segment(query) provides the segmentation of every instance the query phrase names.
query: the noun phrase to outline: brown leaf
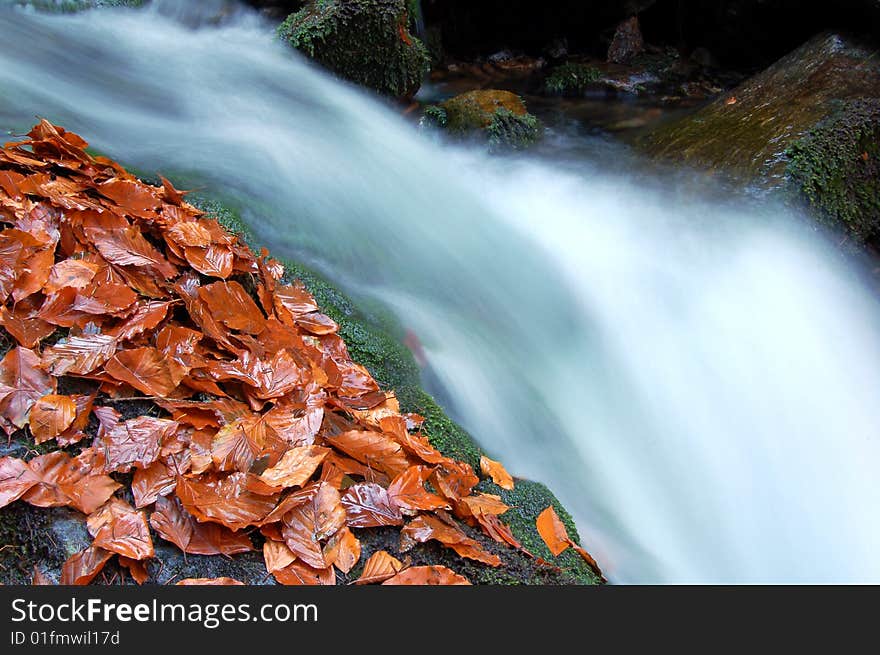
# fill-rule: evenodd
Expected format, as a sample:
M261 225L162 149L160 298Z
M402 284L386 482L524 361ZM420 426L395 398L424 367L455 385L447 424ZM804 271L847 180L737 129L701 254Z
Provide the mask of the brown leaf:
M69 505L89 515L106 502L121 485L108 476L103 474L103 460L96 455L94 450L86 449L74 459L61 450L36 457L28 462L28 466L41 480L22 497L27 502L38 507L48 507Z
M260 309L240 284L234 281L218 282L198 288L198 295L207 306L213 318L229 328L251 334L258 334L264 329L265 318Z
M40 358L31 350L19 346L10 350L0 362L0 414L4 419L3 426L8 435L26 425L31 408L42 396L55 392L56 382L40 368Z
M237 472L222 478L209 478L197 479L184 476L178 480L176 492L187 511L200 521L211 521L222 524L233 530L238 530L258 523L274 509L278 499L276 496L261 496L248 491L244 485L246 474Z
M143 508L154 503L161 496L167 496L175 489L178 475L183 472L174 470L168 467L164 461L158 459L145 469L136 468L131 484L131 491L137 508Z
M42 361L47 370L56 377L69 374L82 375L89 374L101 366L115 354L117 346L116 338L103 334L93 334L81 336L69 336L66 340L48 348L44 351Z
M43 443L56 437L68 429L76 417L77 407L73 400L69 396L49 394L45 396L36 402L30 411L29 422L30 429L37 444Z
M403 518L398 506L392 502L386 489L375 483L359 483L350 487L342 497L341 502L346 512L346 522L349 527L363 528L403 524Z
M61 585L88 585L101 570L113 554L94 545L92 545L67 559L62 566L60 582Z
M361 546L360 542L354 534L350 531L348 527L343 527L334 534L328 541L324 549L324 558L328 565L335 565L337 569L346 574L356 565L360 558L361 552Z
M421 566L411 567L401 572L381 584L385 585L468 585L472 584L466 578L443 566L436 565L434 566Z
M87 233L100 253L107 261L120 266L127 266L146 267L164 279L173 278L177 273L176 267L169 263L165 258L143 235L140 229L132 225L121 229L107 230L100 228L86 228Z
M329 484L319 483L308 500L292 509L284 515L282 533L289 548L308 565L318 569L325 569L330 565L325 560L320 541L334 535L346 522L346 511L341 502L339 492Z
M120 325L109 330L105 333L120 340L129 340L159 325L165 318L172 303L168 301L147 300L139 302L133 314Z
M218 577L216 578L186 578L176 583L176 586L244 586L245 583L229 577Z
M362 573L360 577L354 584L372 584L379 583L392 578L404 568L404 564L385 551L381 550L374 553L366 562Z
M274 466L267 469L260 475L260 480L273 487L284 488L296 486L301 486L310 479L320 464L332 450L319 446L310 445L292 448L286 452Z
M522 550L531 557L531 553L525 550L519 541L514 535L509 527L503 523L496 515L479 513L475 514L475 518L486 535L501 543L505 543L515 548Z
M393 478L407 469L409 464L405 454L399 444L384 434L372 431L352 430L333 436L327 435L326 440L333 446L346 454L370 467L386 473Z
M540 513L536 520L536 527L541 537L553 555L557 556L567 549L570 544L570 540L565 527L552 506L549 506Z
M253 550L250 539L245 533L235 532L217 523L199 523L181 505L179 500L159 497L156 502L156 510L150 515L150 524L162 538L175 544L185 553L201 555L231 555Z
M0 462L0 508L10 504L21 497L36 484L41 481L41 477L32 471L28 464L22 460L10 457L1 457Z
M27 299L11 308L4 306L0 308L0 323L16 340L22 346L26 348L36 348L40 341L51 335L56 327L39 317L38 310L32 305L32 299Z
M31 585L36 586L40 586L55 585L56 583L43 572L39 569L37 565L34 565L33 570L33 574L31 582Z
M118 498L111 498L111 500L87 518L88 531L94 538L93 545L135 560L143 560L154 556L154 551L145 516L142 512L135 510L124 501Z
M104 370L115 379L125 382L147 395L163 397L169 395L177 386L165 356L155 348L149 347L118 351L104 366Z
M71 287L75 289L81 289L87 286L99 271L100 265L96 263L82 259L70 258L54 264L43 290L47 294L54 293L65 287Z
M117 559L118 563L123 567L127 569L132 577L139 586L149 579L149 574L147 570L145 562L128 558L120 555Z
M263 549L264 559L267 571L273 573L285 568L294 561L296 560L296 554L282 541L268 539L264 542Z
M402 509L414 513L420 510L429 511L437 509L449 509L450 505L445 499L430 492L425 487L425 483L432 474L434 469L426 466L412 466L392 480L388 488L388 495L391 501Z
M490 476L495 484L506 490L511 490L515 487L513 479L501 463L491 459L483 454L480 459L480 467L484 476Z
M462 498L456 505L457 515L463 518L475 517L481 515L499 515L503 514L509 510L508 506L502 502L501 498L496 495L480 493Z
M329 567L322 569L316 569L301 561L294 561L286 567L273 572L273 575L278 582L283 585L336 585L336 577L333 568Z
M437 468L432 477L431 481L439 492L452 501L457 501L471 494L472 489L479 481L470 465L450 460L446 460Z
M401 540L403 544L414 542L422 543L433 539L452 549L462 557L472 559L493 566L500 566L501 562L500 558L496 555L486 552L476 540L470 538L458 528L445 522L433 515L420 515L408 523L401 531Z
M569 540L569 545L575 550L594 572L602 582L607 582L598 564L591 554L575 542L573 540Z
M158 458L163 442L171 438L179 427L175 421L147 416L142 416L117 423L111 428L100 435L95 444L102 449L106 457L106 471L127 472L133 467L146 469Z
M287 444L257 414L248 414L243 417L222 427L215 437L212 444L212 457L215 467L221 471L237 470L245 473L250 471L256 460L275 463L286 450Z

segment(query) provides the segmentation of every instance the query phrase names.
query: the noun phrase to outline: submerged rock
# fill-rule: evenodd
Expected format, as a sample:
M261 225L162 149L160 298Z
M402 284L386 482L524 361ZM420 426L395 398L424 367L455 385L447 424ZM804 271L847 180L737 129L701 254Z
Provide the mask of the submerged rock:
M640 28L639 21L637 16L633 16L618 25L608 51L607 58L609 62L623 64L628 63L644 51L644 42Z
M738 183L787 192L789 196L813 208L823 221L843 227L860 242L880 235L880 204L877 199L880 180L877 176L878 122L877 104L880 97L880 65L875 50L850 38L828 33L819 35L763 71L695 113L668 124L648 135L641 144L653 156L685 163L690 166L721 171Z
M279 37L338 75L361 85L394 97L409 98L418 90L430 64L430 57L423 43L410 32L411 17L408 8L412 3L404 0L312 0L297 12L290 15L278 28Z
M540 138L542 131L541 125L537 118L528 112L523 100L515 94L508 91L498 90L474 90L459 95L439 105L428 106L425 110L425 122L435 125L456 136L476 136L485 138L492 149L520 149L530 146Z

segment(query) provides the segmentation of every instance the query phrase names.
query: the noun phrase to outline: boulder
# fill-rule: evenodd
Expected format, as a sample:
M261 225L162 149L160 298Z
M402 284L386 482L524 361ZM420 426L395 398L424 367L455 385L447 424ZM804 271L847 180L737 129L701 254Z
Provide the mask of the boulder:
M430 57L423 43L410 32L411 22L409 7L412 3L405 0L311 0L303 8L289 16L278 28L278 37L340 76L363 86L393 97L410 98L419 88L423 77L429 67Z
M644 51L644 42L640 28L638 17L632 16L618 25L608 50L607 59L611 63L625 64L629 63L638 55Z
M880 65L875 48L839 34L823 33L695 113L664 125L642 139L641 147L655 157L676 161L695 168L722 172L736 182L765 189L782 190L795 201L809 206L822 221L845 228L859 243L880 236L880 204L878 200L877 154L880 137L878 102L880 98Z
M425 110L424 122L435 125L458 137L474 137L486 139L491 149L522 149L536 142L540 138L542 131L539 120L529 113L522 99L514 93L507 91L490 89L469 91L454 97L438 105L429 106Z

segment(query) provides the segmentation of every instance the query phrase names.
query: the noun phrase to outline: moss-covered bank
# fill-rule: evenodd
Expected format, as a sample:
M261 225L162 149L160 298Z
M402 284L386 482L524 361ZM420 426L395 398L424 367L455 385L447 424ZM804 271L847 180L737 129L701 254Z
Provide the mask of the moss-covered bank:
M290 15L277 29L280 38L338 75L363 86L394 97L411 97L420 87L422 78L430 67L430 57L423 43L409 31L413 17L408 3L404 0L312 0L297 12Z

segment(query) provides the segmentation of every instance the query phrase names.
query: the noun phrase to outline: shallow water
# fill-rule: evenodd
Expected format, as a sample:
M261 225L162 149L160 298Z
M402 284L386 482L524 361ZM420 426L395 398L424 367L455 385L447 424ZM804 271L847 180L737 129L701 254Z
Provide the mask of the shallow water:
M40 115L85 135L96 147L139 169L198 179L205 191L246 205L245 219L272 250L313 264L354 294L382 299L418 335L455 416L515 474L548 482L575 515L585 544L617 582L880 582L880 489L875 480L880 451L880 307L821 237L776 206L703 198L692 185L608 166L616 146L554 164L549 155L493 158L428 139L383 102L326 76L272 40L269 28L252 13L223 9L228 3L184 3L165 0L144 11L114 10L56 17L9 9L0 12L0 126L21 133Z

